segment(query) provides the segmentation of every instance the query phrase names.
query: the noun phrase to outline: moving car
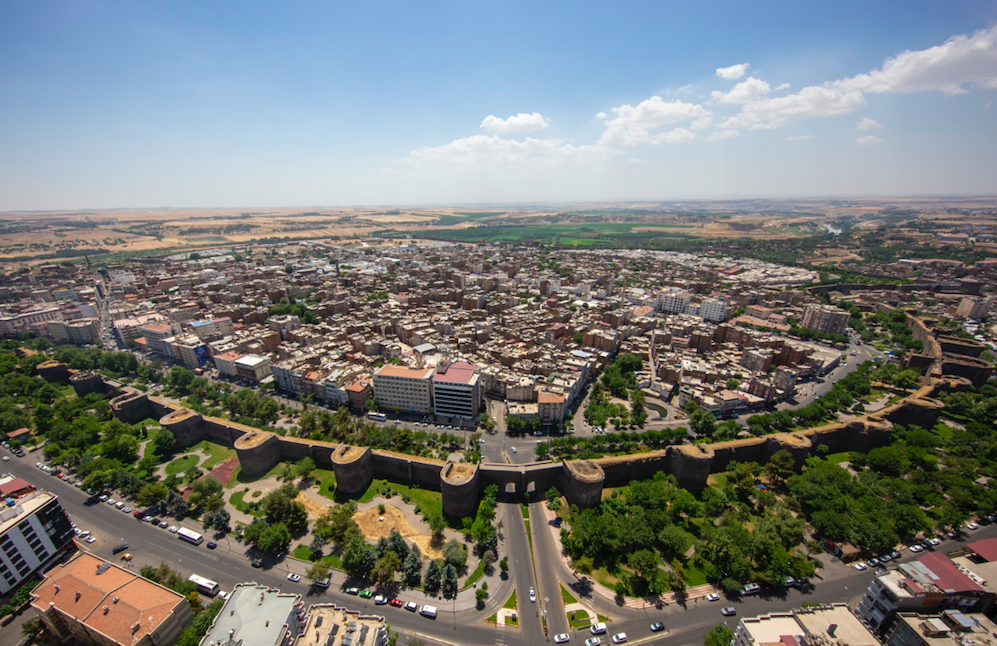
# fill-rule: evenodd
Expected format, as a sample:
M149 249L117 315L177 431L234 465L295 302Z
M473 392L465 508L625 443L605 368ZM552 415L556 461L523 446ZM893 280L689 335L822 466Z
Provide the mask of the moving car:
M115 546L112 550L112 554L118 554L125 551L129 548L129 544L122 544Z
M712 602L718 601L720 599L720 595L717 593L711 593L706 596L707 601Z
M252 567L257 568L261 568L262 566L262 561L259 559L253 559L251 562Z
M537 596L536 598L536 593L533 587L530 587L528 592L530 601L534 603L536 602Z
M759 585L755 583L748 583L743 586L740 591L740 595L747 596L752 595L758 593L761 589Z
M612 644L621 644L627 642L627 635L623 631L612 636Z
M331 581L329 577L319 580L314 581L312 585L323 588L329 588Z
M210 541L205 546L209 549L215 549L217 546L216 542Z
M171 525L168 529L169 532L172 533L177 533L179 528L175 525Z
M517 449L514 445L512 448L511 446L511 450L513 453L517 453Z
M133 557L131 553L124 553L126 554L122 555L121 559L125 561L131 561Z
M665 629L665 625L660 622L655 622L650 625L651 632L660 632Z
M295 573L289 573L286 577L288 581L295 582L299 582L301 579L300 575L299 575Z
M736 614L736 609L733 607L726 607L721 610L721 614L724 616L732 616Z
M428 605L424 605L419 609L419 614L428 618L436 619L438 612L435 606Z
M554 636L554 642L557 644L561 644L566 643L570 641L569 634L561 633Z
M89 535L84 538L86 542L91 544L95 542L96 538L92 535Z

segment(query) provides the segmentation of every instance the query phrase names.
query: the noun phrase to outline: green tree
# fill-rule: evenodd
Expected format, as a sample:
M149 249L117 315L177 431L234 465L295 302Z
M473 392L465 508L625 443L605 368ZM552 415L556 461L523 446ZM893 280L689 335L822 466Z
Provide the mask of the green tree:
M446 597L453 597L457 594L458 581L457 570L449 563L443 568L442 577L442 585L443 595Z
M303 480L308 479L316 468L316 464L312 458L306 456L297 462L294 467L294 472L295 476Z
M466 547L456 539L452 539L447 542L442 551L444 561L458 570L464 567L467 561L468 555Z
M158 431L151 442L154 454L161 458L165 458L172 455L175 444L175 435L167 429L163 428Z
M389 583L393 581L395 573L401 568L402 563L397 553L393 551L389 550L378 558L373 569L373 576L375 580L381 583Z
M151 483L142 487L137 496L137 501L140 505L147 506L157 506L166 500L168 493L167 487L161 483Z
M719 624L710 629L704 636L704 646L729 646L734 638L734 632L725 624Z
M762 469L769 478L769 479L777 483L782 483L793 474L795 464L791 453L787 449L783 449L773 454L769 461Z
M432 594L435 594L440 588L442 576L442 572L438 562L434 560L431 560L427 568L423 581L423 587Z
M418 548L417 547L410 550L402 565L402 582L411 587L418 587L421 581L422 563Z
M427 515L426 520L433 534L437 536L442 536L443 532L447 526L446 520L441 512L437 510Z
M307 578L313 581L321 581L329 576L330 569L328 565L321 563L314 563L309 569L306 574Z
M376 556L359 533L351 534L344 546L341 558L342 566L348 573L356 575L363 575L369 572L374 566L376 562Z
M257 541L257 547L264 552L275 555L284 552L289 546L292 539L291 534L286 525L282 523L277 523L266 528Z
M337 545L343 545L351 530L359 530L353 517L357 509L356 502L350 502L329 506L323 516L316 520L313 530L314 534L322 536Z

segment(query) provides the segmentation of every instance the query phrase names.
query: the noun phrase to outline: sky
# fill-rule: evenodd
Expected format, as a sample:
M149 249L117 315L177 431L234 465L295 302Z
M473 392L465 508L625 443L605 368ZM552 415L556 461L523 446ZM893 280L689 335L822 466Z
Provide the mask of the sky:
M178 207L525 204L752 198L997 194L997 1L767 2L382 2L144 1L57 0L0 3L0 210Z

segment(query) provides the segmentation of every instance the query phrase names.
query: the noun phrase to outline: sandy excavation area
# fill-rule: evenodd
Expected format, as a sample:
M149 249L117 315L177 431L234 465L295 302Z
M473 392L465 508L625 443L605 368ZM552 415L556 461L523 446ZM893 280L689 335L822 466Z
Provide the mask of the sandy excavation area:
M390 505L385 505L385 512L382 517L377 507L357 512L354 517L365 537L370 540L376 541L381 537L387 537L392 530L396 530L407 540L418 545L424 558L438 559L442 557L441 549L444 544L432 544L432 535L428 528L424 526L420 530L414 529L400 509ZM383 521L378 520L383 517Z

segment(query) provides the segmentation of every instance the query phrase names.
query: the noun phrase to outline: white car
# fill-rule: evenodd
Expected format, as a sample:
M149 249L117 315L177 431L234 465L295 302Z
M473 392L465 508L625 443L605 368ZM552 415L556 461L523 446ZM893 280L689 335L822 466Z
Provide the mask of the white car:
M554 643L559 644L568 643L570 640L570 635L563 633L554 636Z
M117 503L116 502L113 498L109 498L105 501L106 503L107 504L113 506Z
M172 533L177 533L179 528L175 525L171 525L168 529L169 532Z
M706 596L706 601L711 602L719 601L720 597L721 596L717 593L711 593Z
M975 530L978 529L979 525L975 522L971 522L966 525L967 529L971 530Z
M289 573L286 578L290 581L293 582L299 582L301 579L300 575L299 575L295 573Z
M389 602L386 596L380 594L375 596L373 600L375 605L385 605Z
M7 456L3 456L2 460L5 462L9 461L11 459Z
M935 538L931 538L928 542L933 546L937 546L941 543L941 539L940 539L936 537Z
M535 603L537 598L536 593L533 587L530 587L528 592L530 601L534 603Z
M859 571L867 570L868 566L867 564L863 562L859 562L854 565L854 568Z
M596 637L591 637L585 640L585 646L600 646L602 642L600 638Z
M924 548L921 545L917 544L913 545L909 548L911 552L915 553L923 551Z
M511 450L513 453L517 453L517 449L514 445L512 448L511 446Z
M622 632L616 634L612 636L612 640L613 644L621 644L627 642L627 637L626 633Z
M84 540L88 543L94 543L96 539L93 535L88 535Z

